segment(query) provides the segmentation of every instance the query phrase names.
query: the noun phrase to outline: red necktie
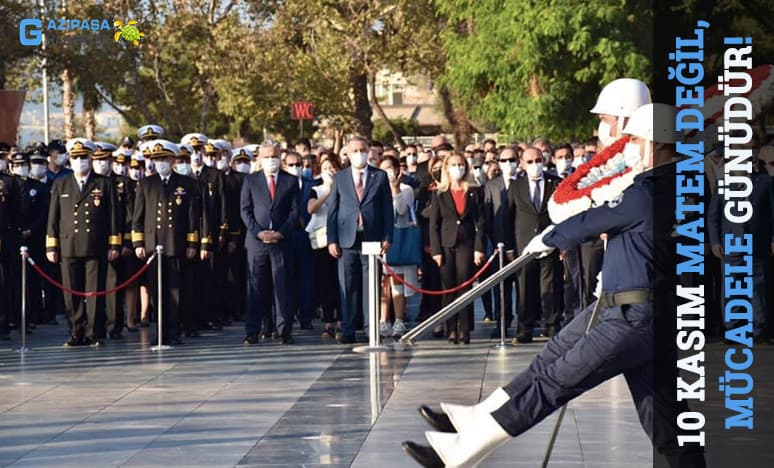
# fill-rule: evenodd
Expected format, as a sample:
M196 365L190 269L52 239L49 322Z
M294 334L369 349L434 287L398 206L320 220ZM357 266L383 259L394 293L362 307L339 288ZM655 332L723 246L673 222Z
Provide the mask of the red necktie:
M356 187L357 196L359 201L362 202L364 193L363 178L363 172L360 172L358 176L358 183ZM364 224L362 213L359 213L358 218L358 224L359 228L362 228Z
M274 175L270 175L270 181L269 185L270 197L271 201L273 201L275 196L276 188L275 181L275 177Z

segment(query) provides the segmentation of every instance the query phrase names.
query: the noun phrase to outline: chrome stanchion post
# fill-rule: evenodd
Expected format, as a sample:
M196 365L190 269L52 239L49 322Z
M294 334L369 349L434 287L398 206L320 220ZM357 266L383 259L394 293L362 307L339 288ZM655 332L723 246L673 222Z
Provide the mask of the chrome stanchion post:
M511 343L506 343L506 319L505 314L506 308L505 297L506 299L505 289L505 285L507 278L505 278L499 283L500 306L499 316L500 336L500 342L493 347L502 350L512 347ZM497 244L499 261L499 270L503 270L505 266L505 256L504 243L501 242Z
M157 245L156 248L157 276L157 324L158 344L149 348L153 351L171 349L173 346L165 345L163 343L163 324L162 326L163 318L163 285L162 278L163 268L162 261L164 249L163 245Z
M381 254L381 242L362 242L362 254L368 257L368 293L369 341L369 346L359 346L352 349L356 352L362 353L388 351L390 348L381 345L379 332L380 310L380 275L379 271L380 265L379 258Z
M26 344L27 334L26 324L27 300L27 269L28 247L24 246L20 247L21 265L21 321L20 325L21 341L21 346L15 351L23 354L30 351Z

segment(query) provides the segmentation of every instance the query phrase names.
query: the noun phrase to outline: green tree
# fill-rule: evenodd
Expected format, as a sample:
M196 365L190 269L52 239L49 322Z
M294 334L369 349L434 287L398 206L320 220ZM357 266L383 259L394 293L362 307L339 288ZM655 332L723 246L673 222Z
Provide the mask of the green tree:
M443 34L443 45L447 52L446 70L441 79L441 86L447 87L474 119L493 129L527 138L540 135L555 139L590 134L596 123L587 112L602 86L615 78L630 77L650 81L652 21L651 3L641 0L606 0L586 3L569 0L554 0L543 2L524 0L435 0L438 9L447 19L449 26Z

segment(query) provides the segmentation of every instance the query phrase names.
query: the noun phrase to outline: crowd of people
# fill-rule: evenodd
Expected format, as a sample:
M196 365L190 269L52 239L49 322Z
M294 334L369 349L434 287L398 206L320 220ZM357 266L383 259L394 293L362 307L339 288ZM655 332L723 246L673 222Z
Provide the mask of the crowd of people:
M301 140L286 149L272 141L232 149L230 143L193 132L171 142L157 124L140 127L137 145L129 136L116 145L79 138L20 148L0 145L0 339L20 324L21 297L19 249L22 245L47 274L74 291L104 291L125 283L155 251L163 265L164 343L176 344L240 320L245 322L245 346L268 340L293 343L292 326L312 331L315 318L322 322L322 338L344 344L356 342L367 321L367 262L361 251L363 242L380 242L391 274L382 274L379 331L383 337L401 338L412 319L420 322L463 293L465 289L443 295L421 295L418 316L409 318L406 301L416 293L406 283L429 290L454 289L483 268L498 244L503 244L509 260L517 256L532 238L551 224L547 205L558 184L613 137L554 144L543 138L503 145L492 139L456 148L440 134L427 146L414 142L398 148L354 136L338 152ZM603 238L593 238L570 250L552 252L503 282L503 305L499 286L482 297L486 322L497 322L491 337L500 338L500 319L518 343L530 343L537 334L551 337L592 301L604 254ZM85 297L65 292L34 273L27 275L27 328L56 323L59 314L66 316L70 334L65 346L102 346L107 338L116 340L149 325L154 316L156 272L152 270L113 295ZM434 337L468 345L474 325L472 305L433 330ZM414 250L418 253L390 264L389 251L405 253ZM483 273L482 280L498 268L496 261ZM395 234L413 228L417 236ZM773 167L762 161L762 170Z

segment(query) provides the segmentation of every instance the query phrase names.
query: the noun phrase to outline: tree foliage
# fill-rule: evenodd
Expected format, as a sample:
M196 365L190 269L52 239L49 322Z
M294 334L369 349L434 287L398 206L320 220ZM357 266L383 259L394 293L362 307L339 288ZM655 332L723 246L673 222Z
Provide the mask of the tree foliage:
M440 82L455 91L463 106L471 112L475 120L491 128L523 138L540 135L555 139L589 135L596 123L587 114L602 86L613 79L627 76L650 82L652 12L649 2L641 0L606 0L591 2L579 2L571 0L554 0L543 2L528 0L435 0L438 10L447 17L449 27L443 35L443 44L448 54L446 71Z

